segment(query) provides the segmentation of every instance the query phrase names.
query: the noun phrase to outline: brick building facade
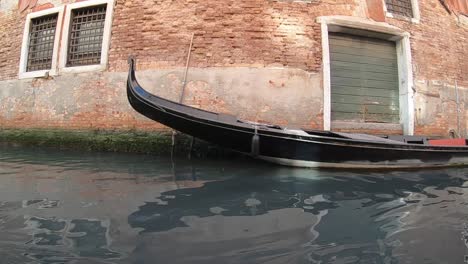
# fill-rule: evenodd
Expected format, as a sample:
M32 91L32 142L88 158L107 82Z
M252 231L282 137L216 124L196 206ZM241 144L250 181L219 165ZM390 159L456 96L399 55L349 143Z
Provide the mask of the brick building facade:
M135 55L138 63L137 76L145 88L163 97L178 100L182 89L188 49L193 38L184 103L213 111L230 113L249 120L275 123L286 126L376 133L417 134L447 136L451 132L466 136L468 123L468 16L468 3L464 0L441 1L437 0L244 0L239 1L185 0L167 1L113 0L62 1L52 0L1 0L0 8L0 128L124 129L153 130L165 128L133 112L126 99L125 88L128 55ZM56 20L54 31L47 31L49 35L33 42L33 35L44 34L30 25L43 22L46 15ZM82 30L81 40L74 28L99 27L95 43L80 45L90 40ZM89 15L89 23L78 17L87 12L103 12L102 21ZM34 70L33 58L45 56L39 65L42 70ZM33 46L51 49L40 54ZM41 46L37 44L47 40L49 44Z

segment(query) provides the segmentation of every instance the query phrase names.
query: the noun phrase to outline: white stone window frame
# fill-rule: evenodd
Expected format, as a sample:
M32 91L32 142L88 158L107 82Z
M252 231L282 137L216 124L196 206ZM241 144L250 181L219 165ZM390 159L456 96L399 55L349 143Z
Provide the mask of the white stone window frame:
M332 125L331 118L331 90L329 36L329 27L334 26L352 28L382 33L388 34L393 36L391 41L395 41L397 54L399 82L400 121L404 135L414 135L414 93L411 50L410 43L410 34L399 28L383 22L376 22L356 17L340 16L325 16L317 18L317 22L321 23L323 78L323 91L324 95L323 106L323 130L331 130ZM348 128L375 129L391 129L395 127L391 124L369 123L350 123Z
M400 18L408 19L409 20L413 23L417 24L420 23L420 17L419 0L411 0L412 10L413 16L410 18L388 12L385 0L381 0L383 1L383 6L386 17L395 18L399 19Z
M58 74L57 67L57 62L59 51L61 28L64 10L64 7L62 6L31 13L28 14L25 21L21 50L19 72L19 79L33 78L42 77L53 76ZM46 70L32 71L27 72L27 67L29 47L31 25L32 19L33 19L53 14L58 13L57 24L55 33L51 64L51 69Z
M79 2L71 4L68 4L65 13L64 26L62 35L61 44L59 63L59 69L60 73L75 73L97 71L103 71L107 68L108 60L108 53L110 46L111 31L115 1L116 0L90 0L88 1ZM102 44L100 64L80 66L74 66L66 67L67 60L68 50L69 35L71 24L72 10L82 8L90 7L100 5L104 5L102 4L107 4L106 9L106 16L104 24L103 40Z

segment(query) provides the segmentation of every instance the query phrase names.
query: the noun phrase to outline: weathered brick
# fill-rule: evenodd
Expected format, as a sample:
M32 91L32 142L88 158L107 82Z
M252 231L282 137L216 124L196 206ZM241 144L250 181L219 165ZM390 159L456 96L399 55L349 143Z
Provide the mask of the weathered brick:
M84 84L74 83L72 75L39 80L17 81L20 51L25 17L30 10L21 13L16 9L7 12L0 10L0 80L13 82L15 86L28 87L23 94L0 95L0 110L7 114L0 113L0 126L17 127L120 128L160 129L161 126L136 114L123 99L125 81L116 83L107 79L112 73L126 72L128 66L126 62L128 55L135 55L138 60L138 70L180 69L184 67L191 36L194 36L190 68L276 67L281 66L292 69L299 69L312 74L321 75L322 63L321 26L316 21L317 16L338 15L367 17L382 19L382 9L362 13L366 4L373 1L345 0L325 0L306 3L287 1L248 0L234 1L205 0L169 1L117 0L115 6L108 66L106 73L90 73L81 79L89 77L90 81ZM437 0L420 0L421 20L419 24L392 18L384 18L386 22L403 29L411 34L411 46L414 76L416 81L429 80L440 80L453 86L456 80L460 87L468 87L468 29L458 26L453 15L448 14ZM288 116L283 116L281 103L269 106L269 111L259 115L255 109L238 109L222 100L212 98L210 87L188 98L201 107L222 111L243 113L243 117L278 123L299 125L311 128L321 128L323 123L320 103L314 108L300 107L295 111ZM444 135L454 126L454 119L443 115L435 115L430 123L417 119L419 107L431 108L435 104L447 108L446 114L453 116L456 112L456 105L445 103L453 98L442 98L425 102L426 95L419 93L416 88L416 133ZM41 93L55 95L68 77L68 96L76 99L77 109L62 109L63 104L58 98L50 98L50 102L37 100ZM465 109L463 101L462 124L466 127ZM315 78L313 85L320 86L321 78ZM84 103L84 97L93 97L88 104ZM427 86L432 91L446 89ZM174 84L163 89L176 89ZM274 84L279 77L272 76ZM318 89L314 93L320 94L322 90ZM223 94L225 100L230 95ZM67 4L74 1L61 1ZM269 86L268 82L261 85Z

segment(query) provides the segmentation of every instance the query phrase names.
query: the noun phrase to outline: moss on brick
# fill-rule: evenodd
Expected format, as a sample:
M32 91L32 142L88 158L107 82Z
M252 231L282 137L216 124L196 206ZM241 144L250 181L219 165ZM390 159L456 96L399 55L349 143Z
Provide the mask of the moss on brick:
M172 132L153 132L131 131L106 131L98 130L94 131L76 130L60 130L30 129L26 130L18 129L0 129L0 142L15 143L32 146L38 146L53 147L91 151L131 152L136 153L159 154L159 155L170 154L172 147ZM197 156L201 156L225 154L223 150L217 147L202 141L196 140L193 149L193 153ZM183 134L177 134L176 139L175 152L179 154L189 152L191 138Z

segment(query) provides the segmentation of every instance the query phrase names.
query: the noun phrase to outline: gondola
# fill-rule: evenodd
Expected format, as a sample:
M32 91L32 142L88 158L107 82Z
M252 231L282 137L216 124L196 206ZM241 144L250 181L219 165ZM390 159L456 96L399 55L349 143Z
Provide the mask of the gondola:
M431 145L431 141L428 137L406 136L378 136L315 130L289 129L276 125L245 121L232 115L211 112L181 104L153 95L139 85L135 75L135 60L130 57L127 85L127 95L130 105L139 113L153 120L178 131L234 151L244 153L255 158L283 165L303 167L360 168L409 168L459 166L468 164L468 148L464 139L464 146L449 146Z

